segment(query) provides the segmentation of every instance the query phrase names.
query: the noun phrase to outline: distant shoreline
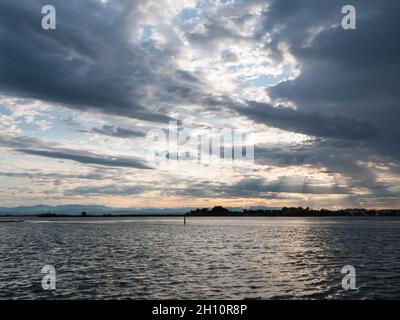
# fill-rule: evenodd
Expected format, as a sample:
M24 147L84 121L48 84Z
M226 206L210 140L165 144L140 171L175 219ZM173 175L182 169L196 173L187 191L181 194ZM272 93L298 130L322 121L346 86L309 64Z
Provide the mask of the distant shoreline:
M307 208L297 207L284 207L281 209L265 209L255 210L253 209L249 210L245 209L242 211L234 212L220 206L216 206L210 210L208 208L198 209L189 212L188 216L226 216L249 217L348 217L357 216L355 217L372 216L374 217L379 216L400 216L400 210L395 209L377 210L358 209L356 208L352 209L328 210L324 209L318 210L313 210L308 207Z
M204 217L366 217L400 217L400 209L373 210L353 208L355 209L328 210L324 209L317 210L313 210L309 208L296 207L277 209L269 209L251 210L245 209L241 211L232 211L221 206L216 206L211 209L205 208L193 210L185 213L156 213L140 214L130 213L124 214L118 213L114 214L110 213L104 214L89 214L83 211L81 214L65 214L46 212L48 213L34 214L9 214L1 215L0 217L17 217L21 218L26 217L53 218L99 218L116 217L120 218L127 217Z

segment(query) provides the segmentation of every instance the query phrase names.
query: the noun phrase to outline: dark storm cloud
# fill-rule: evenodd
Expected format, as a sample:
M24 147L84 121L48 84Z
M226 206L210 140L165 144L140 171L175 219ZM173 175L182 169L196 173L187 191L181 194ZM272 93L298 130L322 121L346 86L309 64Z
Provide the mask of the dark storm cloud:
M68 160L90 165L98 165L108 167L120 167L142 169L152 169L148 166L141 159L130 157L122 157L102 155L87 151L81 150L77 150L59 147L53 145L49 146L46 142L34 138L24 137L0 137L0 146L13 149L14 151L26 154L50 158Z
M400 44L398 40L400 25L398 14L400 10L400 3L394 0L382 1L351 1L357 11L357 30L342 30L341 25L341 9L348 1L272 0L263 16L263 28L259 35L269 33L273 41L265 47L276 59L280 60L281 54L278 43L286 43L290 51L300 63L302 71L299 77L293 80L283 82L268 90L269 95L274 99L294 101L298 107L299 115L319 112L321 119L332 118L338 120L337 132L332 135L329 128L329 137L346 138L348 132L350 137L354 134L359 139L366 139L372 152L377 152L387 156L400 157L400 148L398 142L400 138L400 128L397 123L400 116L400 92L398 88L398 80L400 72ZM288 126L288 130L303 132L302 127L293 123ZM350 120L346 120L344 125L340 120L354 119L354 128L346 132L352 124ZM273 126L273 121L262 117L259 120ZM371 134L380 133L372 140ZM280 117L276 125L282 124ZM320 32L313 36L320 27ZM370 131L373 127L376 131Z
M159 112L158 103L184 99L181 94L201 95L199 87L193 88L190 83L192 79L189 73L176 75L170 57L177 53L173 48L158 49L150 44L133 43L131 33L135 27L135 20L139 17L136 11L137 1L111 1L105 4L95 0L80 1L76 0L67 1L55 0L50 3L57 9L57 30L45 30L41 29L41 7L49 2L38 0L5 0L0 2L0 93L9 95L43 100L62 104L81 110L93 110L105 113L130 117L148 121L165 122L171 118ZM179 86L180 90L170 90Z
M108 136L110 136L122 138L131 138L144 137L145 135L144 133L136 130L134 130L107 125L105 125L101 128L92 128L92 132Z
M279 106L275 107L265 103L260 103L253 101L249 101L246 107L236 109L242 114L253 120L275 127L282 129L320 137L331 137L345 139L369 139L377 135L377 131L367 123L363 123L358 120L339 115L333 116L326 116L322 115L318 112L300 112L291 108L287 108Z
M16 149L16 151L21 152L27 154L50 158L70 160L86 164L100 165L104 166L117 167L136 168L141 169L151 169L139 161L135 159L131 158L113 157L103 157L100 155L94 154L87 152L80 153L69 149L57 151L58 150L45 150L23 149Z

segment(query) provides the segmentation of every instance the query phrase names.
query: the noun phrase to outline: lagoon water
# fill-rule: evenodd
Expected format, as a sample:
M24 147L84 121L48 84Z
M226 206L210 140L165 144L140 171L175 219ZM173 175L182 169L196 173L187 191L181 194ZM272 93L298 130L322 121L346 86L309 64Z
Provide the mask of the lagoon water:
M258 299L400 299L400 218L209 218L189 217L185 227L182 218L155 218L74 218L40 219L32 218L20 223L0 223L0 299ZM57 274L56 291L46 291L41 288L42 267L49 264L55 267ZM342 279L341 268L345 265L353 265L356 269L356 290L345 291L341 284Z

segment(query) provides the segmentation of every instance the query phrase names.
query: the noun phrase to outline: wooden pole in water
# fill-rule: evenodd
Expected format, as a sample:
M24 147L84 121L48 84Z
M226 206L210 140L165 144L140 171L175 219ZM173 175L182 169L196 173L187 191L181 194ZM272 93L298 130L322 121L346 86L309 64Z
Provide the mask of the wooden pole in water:
M186 214L184 214L184 225L186 225Z

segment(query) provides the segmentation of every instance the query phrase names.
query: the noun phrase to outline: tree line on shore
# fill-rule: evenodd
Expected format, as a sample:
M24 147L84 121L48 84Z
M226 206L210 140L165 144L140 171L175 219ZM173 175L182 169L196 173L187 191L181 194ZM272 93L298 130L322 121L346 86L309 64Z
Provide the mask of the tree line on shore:
M245 209L241 211L231 211L228 209L221 206L216 206L210 210L207 208L198 209L189 211L186 215L193 216L252 216L250 217L259 216L271 216L269 217L278 216L297 217L308 216L312 217L323 216L393 216L400 216L400 210L396 209L384 209L380 210L370 209L358 209L360 208L349 209L331 210L323 209L315 210L308 207L305 208L301 207L284 207L280 209Z

